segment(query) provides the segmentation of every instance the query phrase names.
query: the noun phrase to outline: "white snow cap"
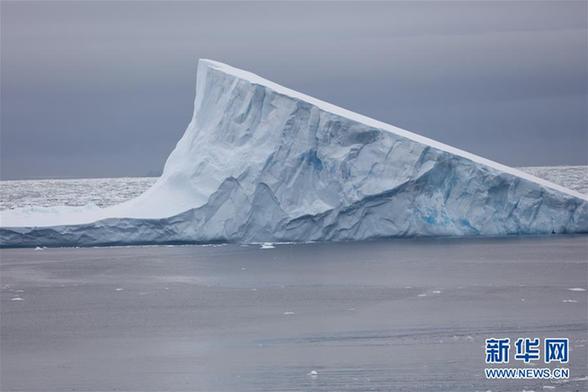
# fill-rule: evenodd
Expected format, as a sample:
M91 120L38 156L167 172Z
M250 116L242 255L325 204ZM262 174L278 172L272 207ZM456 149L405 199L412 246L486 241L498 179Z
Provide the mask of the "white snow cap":
M254 73L236 68L220 62L208 59L199 59L199 67L211 68L237 77L248 81L252 83L267 87L279 93L311 104L325 111L333 113L345 118L376 128L388 131L423 144L466 158L478 163L483 164L501 171L536 182L542 185L571 195L588 201L588 196L546 180L513 168L437 141L426 137L348 110L283 86L261 77Z

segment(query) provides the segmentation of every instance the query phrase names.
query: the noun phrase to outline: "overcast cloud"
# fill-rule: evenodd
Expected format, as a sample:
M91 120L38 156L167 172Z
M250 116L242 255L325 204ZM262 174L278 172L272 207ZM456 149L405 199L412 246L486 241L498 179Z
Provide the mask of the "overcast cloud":
M159 174L166 158L182 134L192 115L197 58L210 58L243 68L302 92L509 165L588 164L588 51L587 2L438 2L322 3L92 2L17 2L1 1L1 173L2 179L84 177L139 176Z

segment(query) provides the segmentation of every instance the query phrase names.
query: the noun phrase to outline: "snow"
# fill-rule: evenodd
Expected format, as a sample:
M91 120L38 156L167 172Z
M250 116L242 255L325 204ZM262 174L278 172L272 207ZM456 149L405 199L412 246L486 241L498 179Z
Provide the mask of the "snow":
M459 236L576 233L588 231L588 196L464 151L341 108L286 88L249 72L209 60L199 60L193 117L185 133L167 160L161 177L143 195L117 205L104 208L93 205L79 207L21 208L0 212L0 238L2 246L72 246L223 242L262 243L261 249L271 249L273 243L292 242L357 240L385 237L420 236Z
M506 166L490 160L417 134L394 126L345 109L290 89L273 82L265 79L253 73L246 71L215 61L207 59L201 59L200 62L206 64L208 68L216 69L228 74L231 74L239 78L247 80L254 84L265 86L279 93L311 104L327 112L333 113L345 118L376 128L385 130L415 141L471 160L494 168L498 170L518 176L538 183L544 186L588 200L588 196L581 194L514 168Z

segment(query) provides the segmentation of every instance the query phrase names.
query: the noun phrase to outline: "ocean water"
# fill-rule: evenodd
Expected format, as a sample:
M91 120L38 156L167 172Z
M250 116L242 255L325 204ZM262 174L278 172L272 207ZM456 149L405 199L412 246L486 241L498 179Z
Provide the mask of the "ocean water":
M271 249L240 245L25 249L0 249L0 342L0 391L425 391L588 391L588 259L588 236L552 236L500 239L406 239L355 243L278 245ZM490 381L484 378L484 339L492 337L570 338L569 380L541 380ZM512 359L510 367L541 368L559 366L535 361L528 365Z
M53 206L82 206L93 203L101 207L114 205L137 196L149 188L158 179L154 177L126 177L124 178L69 179L23 180L0 181L0 210L23 207L36 206L48 207ZM588 195L588 166L557 166L555 167L524 167L520 169L531 174Z
M224 245L30 249L0 249L0 391L195 391L544 391L588 391L588 236L574 236L462 239L414 239L328 244ZM492 381L484 379L484 339L492 337L565 337L570 339L570 379L561 381L543 380ZM89 204L108 206L136 196L152 185L156 178L119 178L111 179L0 181L1 208ZM527 168L526 171L585 193L588 188L588 167ZM547 367L542 362L526 365L512 361L512 367Z
M28 180L20 180L0 181L0 210L33 206L47 207L56 206L81 206L92 204L102 207L114 205L138 196L154 184L157 178L153 177L125 177L123 178L62 179Z

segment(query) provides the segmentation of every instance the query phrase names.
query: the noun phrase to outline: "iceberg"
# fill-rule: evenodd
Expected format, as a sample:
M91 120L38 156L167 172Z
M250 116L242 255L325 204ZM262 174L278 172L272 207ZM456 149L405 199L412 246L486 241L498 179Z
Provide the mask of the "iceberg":
M185 133L167 160L161 177L151 188L137 198L109 208L87 207L22 208L0 212L0 246L13 247L239 242L258 243L361 240L391 237L429 236L491 236L588 232L588 196L470 153L336 106L292 90L245 71L218 62L202 59L198 65L194 113Z

